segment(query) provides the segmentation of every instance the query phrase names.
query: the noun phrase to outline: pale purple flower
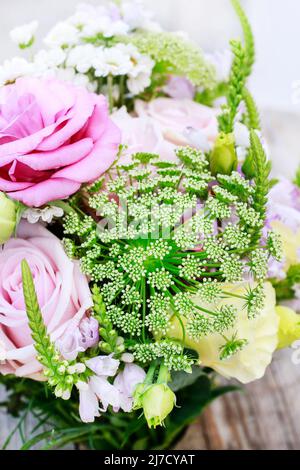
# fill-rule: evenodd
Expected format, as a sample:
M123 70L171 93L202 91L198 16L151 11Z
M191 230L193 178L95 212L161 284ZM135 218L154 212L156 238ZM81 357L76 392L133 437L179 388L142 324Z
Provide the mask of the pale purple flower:
M94 422L96 417L100 417L99 407L99 403L96 394L92 390L88 383L80 382L76 384L79 391L79 412L82 422L86 423L90 423Z
M118 410L121 406L122 401L119 390L107 380L107 377L112 377L116 375L120 362L112 358L112 355L109 356L100 356L86 361L86 366L88 367L96 374L89 379L88 383L80 382L76 384L79 391L79 399L80 403L79 408L79 413L83 422L94 422L95 418L100 416L99 410L106 411L110 404L114 410ZM100 410L99 400L102 405Z
M283 301L281 303L282 305L287 307L293 310L298 313L300 313L300 299L297 298L295 299Z
M112 357L113 356L112 354L108 356L101 356L95 357L86 361L86 364L96 375L106 377L112 377L116 375L120 362Z
M75 360L79 352L83 352L92 347L96 345L99 341L99 325L96 319L92 317L88 318L86 317L78 324L72 323L66 331L64 335L55 343L64 358L67 360Z
M145 371L140 367L135 364L130 363L126 365L123 371L119 373L117 377L115 378L114 385L118 390L120 394L120 399L121 401L120 406L125 412L129 412L132 410L133 402L133 396L135 389L137 385L144 382L146 375Z
M285 271L286 260L278 261L273 258L271 258L269 262L268 277L268 278L280 280L284 280L286 277L286 269Z
M118 389L113 385L108 382L105 378L96 376L92 376L89 382L91 389L95 394L102 404L101 411L106 411L109 405L111 405L115 411L120 408L121 400L120 394Z
M65 333L60 339L56 341L56 346L65 360L71 361L75 360L80 352L84 352L85 350L80 343L81 336L80 331L78 325L77 327L71 326L73 327L68 328Z
M163 91L170 97L176 99L188 99L193 100L195 93L195 88L191 82L187 78L183 77L175 76L171 75L168 80L167 84L163 87Z
M275 220L279 220L296 233L300 228L300 189L287 179L283 178L271 190L268 197L267 216L267 226L271 227L271 223Z
M80 342L83 348L85 346L85 350L94 346L99 342L99 324L98 322L95 318L91 317L89 318L85 318L80 322L79 329L81 334L81 338Z

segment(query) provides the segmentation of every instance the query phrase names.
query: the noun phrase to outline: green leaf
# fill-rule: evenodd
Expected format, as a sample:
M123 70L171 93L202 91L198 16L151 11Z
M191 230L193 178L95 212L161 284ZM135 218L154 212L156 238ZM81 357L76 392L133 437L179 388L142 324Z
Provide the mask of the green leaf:
M234 56L228 87L227 104L224 108L222 114L218 118L220 132L224 132L226 134L232 133L234 128L234 123L237 112L242 99L247 77L245 71L246 56L245 51L240 41L231 41L231 48Z
M244 36L245 48L246 53L245 70L246 76L249 77L252 71L252 68L255 61L255 43L253 34L252 29L246 14L239 0L231 0L233 6L239 18L243 32Z
M185 373L187 372L181 371L177 371L172 373L172 380L169 385L173 392L177 392L182 389L193 384L197 381L200 376L206 375L202 368L198 366L192 366L192 373L190 374Z
M253 209L260 214L262 222L264 222L266 218L266 208L270 186L269 177L271 169L271 162L268 162L265 152L257 133L253 130L250 130L250 138L252 161L255 174L254 181L254 186L255 190L253 196ZM253 243L257 243L261 237L263 225L255 229L252 236Z
M22 272L23 291L27 316L28 316L29 326L31 330L35 348L39 355L42 356L40 359L43 365L50 368L52 367L51 356L55 351L47 332L39 305L35 289L33 278L27 261L24 259L21 264Z
M247 111L248 127L249 129L253 129L260 130L261 128L260 118L258 109L256 104L251 94L248 89L244 88L243 95L244 102L246 106Z
M158 450L170 448L175 439L178 437L181 432L199 416L207 405L220 396L230 392L240 390L235 386L230 386L226 387L214 388L210 379L207 375L202 375L194 384L181 390L177 395L177 407L166 422L166 436L163 443L155 449Z
M299 168L298 168L294 182L294 184L298 186L300 189L300 165Z
M295 297L295 293L293 288L295 285L300 283L300 264L298 264L290 267L287 273L286 278L281 281L277 282L276 280L273 281L273 285L276 291L277 301L287 300L291 300Z

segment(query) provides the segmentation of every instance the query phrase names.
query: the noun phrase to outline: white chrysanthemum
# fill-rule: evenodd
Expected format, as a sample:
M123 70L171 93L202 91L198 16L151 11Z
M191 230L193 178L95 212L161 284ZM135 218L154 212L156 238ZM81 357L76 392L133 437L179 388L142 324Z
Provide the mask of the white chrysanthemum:
M58 22L50 31L44 39L44 43L49 47L59 47L76 45L79 40L79 30L74 26L65 22Z
M104 77L110 74L114 76L126 75L132 70L133 66L129 53L126 53L126 50L118 45L110 48L98 49L97 54L93 62L93 65L95 69L95 76L99 77L103 76Z
M91 44L87 44L83 45L80 45L73 48L69 53L65 64L69 67L73 67L79 72L84 74L88 72L92 68L94 59L97 55L97 48Z
M65 21L69 22L68 23L78 28L78 29L82 29L85 25L89 24L99 13L95 6L94 5L86 4L79 4L76 9L75 13Z
M129 26L131 30L140 29L148 30L157 31L161 30L160 26L152 20L153 13L146 10L142 0L135 0L128 2L123 2L120 7L120 9L124 22Z
M60 208L55 206L50 206L52 207L48 207L41 209L33 208L29 208L24 211L22 215L22 218L26 219L29 223L34 224L39 222L40 220L46 223L51 223L54 217L58 218L62 217L64 213L63 209Z
M53 69L48 71L48 76L51 76L56 79L65 81L70 82L77 86L85 87L88 91L95 92L97 87L97 83L89 80L88 76L84 74L78 73L73 68L69 67L67 68L61 68Z
M36 75L42 74L49 69L55 68L63 64L66 58L66 53L62 48L58 47L48 50L41 50L35 54L33 62L34 71Z
M150 86L151 82L151 73L140 73L137 77L133 78L129 78L127 81L127 84L129 92L134 95L137 95L143 92L146 88Z
M34 70L33 64L29 62L23 58L15 57L10 60L5 60L3 64L0 67L0 86L1 86L7 83L14 82L17 78L25 76L32 75Z
M129 78L127 81L127 85L130 92L134 95L136 95L144 91L151 83L152 70L155 64L153 60L147 56L140 54L138 50L134 47L133 45L129 51L131 55L131 59L134 64L132 69L129 73Z
M279 320L275 310L276 302L275 291L271 284L266 283L264 289L266 297L265 302L265 307L255 319L248 320L247 309L243 309L245 301L241 299L235 298L223 299L218 305L210 306L202 303L194 297L193 300L204 308L214 308L229 304L238 309L237 321L234 327L226 332L226 337L231 338L236 332L238 339L248 340L248 344L241 350L228 359L220 360L220 348L224 345L225 339L219 334L211 334L196 341L188 337L185 341L186 346L198 352L201 365L212 368L220 374L228 378L234 378L243 383L248 383L263 377L267 367L271 362L273 354L277 347L278 341L278 336ZM228 285L226 290L236 295L242 296L246 294L249 283L239 283L241 284ZM177 319L174 319L174 329L170 330L170 336L175 337L182 337L182 331Z
M10 37L14 43L15 43L21 46L28 46L33 41L34 35L38 27L38 23L37 21L33 21L31 22L15 28L10 31Z
M88 21L86 23L82 28L81 33L81 37L87 37L94 36L101 33L104 37L109 38L118 35L126 35L129 31L129 26L123 21L119 19L115 20L111 19L109 16L105 15L101 16L102 15L96 15Z

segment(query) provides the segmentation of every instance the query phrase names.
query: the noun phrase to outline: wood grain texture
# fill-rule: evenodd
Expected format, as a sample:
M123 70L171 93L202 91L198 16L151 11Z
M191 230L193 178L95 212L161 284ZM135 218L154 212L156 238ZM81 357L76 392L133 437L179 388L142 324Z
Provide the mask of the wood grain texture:
M300 446L300 404L298 398L300 391L300 366L295 366L291 360L291 349L276 353L274 360L263 379L246 386L242 393L232 393L221 398L208 407L203 414L188 430L181 442L177 445L176 449L203 450L299 450Z

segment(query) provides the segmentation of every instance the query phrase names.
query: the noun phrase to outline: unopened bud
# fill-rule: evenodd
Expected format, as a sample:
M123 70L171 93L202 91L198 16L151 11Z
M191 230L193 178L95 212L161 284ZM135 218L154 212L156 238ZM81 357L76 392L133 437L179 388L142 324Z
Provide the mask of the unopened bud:
M210 161L210 165L211 173L215 176L218 174L230 175L233 171L237 170L238 162L237 153L236 153L234 136L231 132L230 134L221 133L216 140L215 145L212 151Z

